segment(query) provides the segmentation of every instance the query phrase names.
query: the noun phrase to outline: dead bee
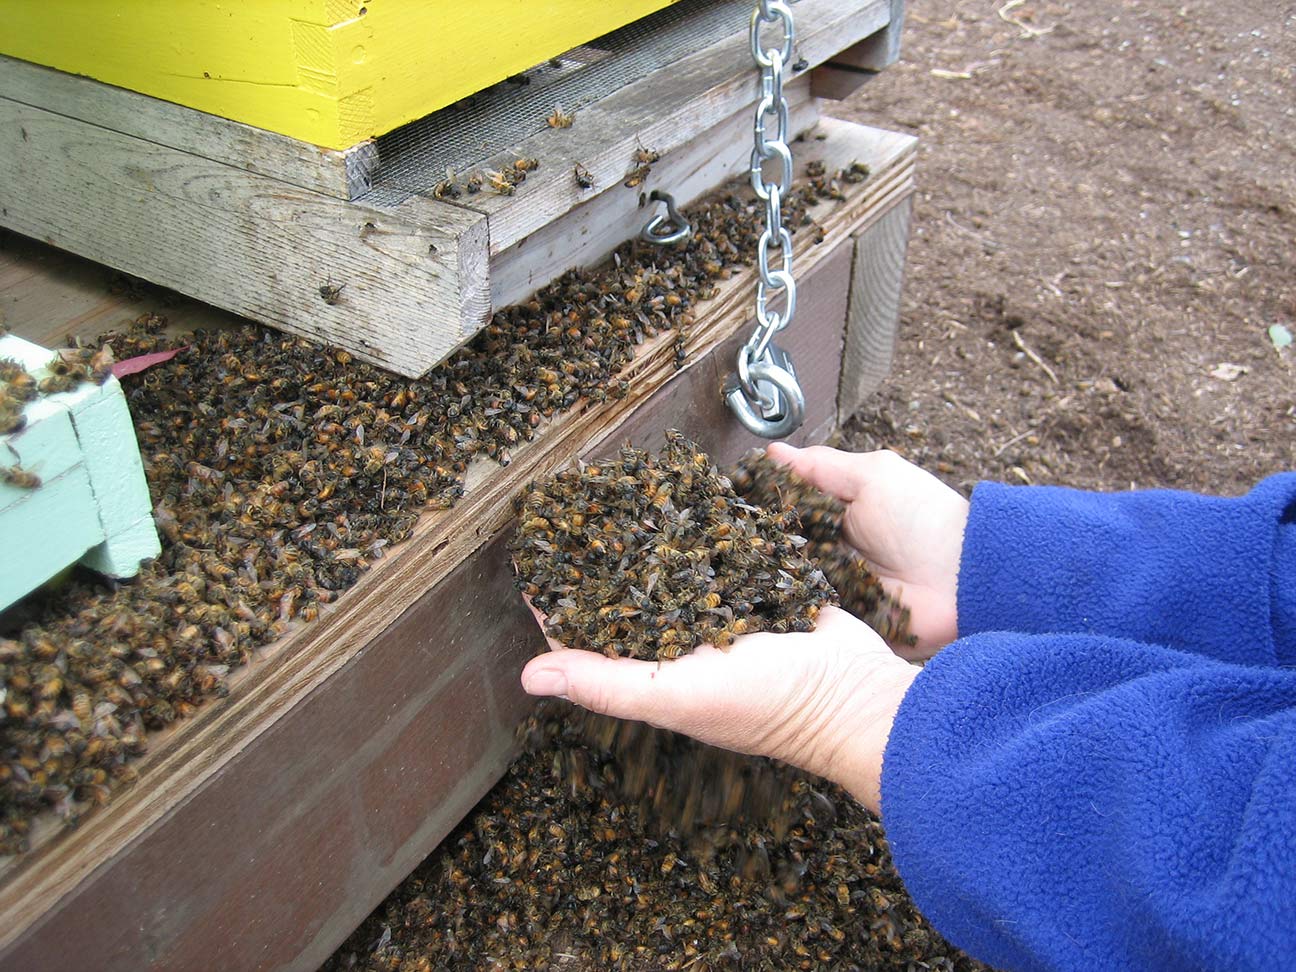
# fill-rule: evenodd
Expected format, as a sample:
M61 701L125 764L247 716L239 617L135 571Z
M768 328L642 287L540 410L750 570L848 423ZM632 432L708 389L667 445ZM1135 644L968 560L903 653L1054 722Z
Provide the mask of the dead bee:
M41 394L50 395L68 392L74 390L86 379L83 373L69 373L67 374L52 374L39 381L37 387Z
M654 150L650 150L645 148L640 144L633 156L635 163L642 165L651 165L660 160L660 153Z
M539 159L524 157L516 160L513 164L514 171L523 172L536 171L540 166Z
M112 368L115 362L114 354L111 344L106 344L92 355L89 361L90 376L97 384L102 384L112 375Z
M549 127L557 129L569 128L573 125L574 118L573 114L565 113L560 106L555 106L553 112L547 117L546 122Z
M633 168L628 172L628 176L624 184L628 188L634 188L642 184L650 174L652 165L660 159L660 153L656 151L647 149L640 144L633 155Z
M573 169L573 173L575 181L579 188L583 190L587 190L593 188L594 184L594 180L592 175L587 168L580 163L576 162Z
M24 469L18 464L10 466L0 466L0 478L5 484L22 489L36 489L42 484L39 476L32 472Z
M505 173L493 170L489 170L486 174L487 184L493 191L501 195L510 196L515 193L515 184Z
M480 192L483 182L481 175L475 173L466 180L464 187L467 193L471 195Z
M347 284L333 285L330 280L318 288L319 295L327 305L336 305L340 302L342 292Z
M865 181L871 173L871 169L867 164L857 161L852 161L846 169L842 171L841 176L846 182L853 183L859 183Z
M454 199L461 197L462 191L457 183L452 179L447 179L435 184L433 188L433 197L439 200Z

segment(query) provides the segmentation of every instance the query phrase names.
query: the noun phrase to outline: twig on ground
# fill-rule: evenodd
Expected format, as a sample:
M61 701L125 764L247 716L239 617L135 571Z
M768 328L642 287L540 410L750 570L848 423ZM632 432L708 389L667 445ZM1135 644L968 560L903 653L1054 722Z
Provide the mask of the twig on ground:
M1049 33L1055 29L1056 25L1052 25L1044 28L1036 28L1015 17L1009 15L1011 11L1024 4L1026 0L1010 0L998 9L997 13L1000 19L1020 29L1024 38L1034 39Z
M1051 367L1032 349L1028 346L1015 328L1011 333L1015 344L1028 358L1042 369L1055 384L1059 383L1059 379Z
M996 249L1002 248L1002 244L967 227L961 224L954 218L952 213L947 210L944 215L947 222L960 231L976 239L984 245Z
M992 453L994 458L998 457L1009 448L1013 445L1031 435L1034 430L1028 428L1027 430L1011 438Z

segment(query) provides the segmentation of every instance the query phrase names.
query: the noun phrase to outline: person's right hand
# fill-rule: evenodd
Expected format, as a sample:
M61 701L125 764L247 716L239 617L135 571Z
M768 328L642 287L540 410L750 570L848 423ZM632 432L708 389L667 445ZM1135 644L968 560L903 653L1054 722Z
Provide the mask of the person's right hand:
M957 579L969 503L951 487L892 452L849 453L821 446L798 449L784 443L773 443L766 452L772 461L786 466L811 485L845 502L844 534L846 538L875 569L886 590L912 610L911 630L917 638L917 645L900 653L912 660L928 658L957 637Z

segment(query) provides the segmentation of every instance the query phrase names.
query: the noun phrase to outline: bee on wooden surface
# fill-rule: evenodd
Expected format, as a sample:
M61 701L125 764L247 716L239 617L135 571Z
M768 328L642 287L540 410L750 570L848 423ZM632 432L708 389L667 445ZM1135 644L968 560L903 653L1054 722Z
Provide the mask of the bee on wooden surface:
M574 179L578 187L583 190L587 190L593 188L595 184L593 177L589 170L579 162L575 162L573 169L573 173Z
M487 184L491 190L501 195L509 196L515 194L515 182L505 173L493 170L489 170L486 174Z
M564 112L560 106L555 106L554 110L546 119L547 127L558 129L568 128L572 126L574 119L574 115Z
M333 285L331 279L324 284L319 286L318 293L321 299L328 305L336 305L340 303L342 294L346 284Z
M871 169L867 164L857 161L852 161L842 174L842 178L846 181L852 183L859 183L867 180L871 173Z
M463 191L458 184L452 179L449 178L436 183L433 187L432 193L434 198L440 200L456 199L461 196Z

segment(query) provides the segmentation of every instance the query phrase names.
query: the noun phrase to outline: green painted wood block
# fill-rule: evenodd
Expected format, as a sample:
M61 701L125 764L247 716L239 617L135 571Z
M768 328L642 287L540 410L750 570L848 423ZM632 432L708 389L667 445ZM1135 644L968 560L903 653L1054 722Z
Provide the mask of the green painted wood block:
M120 578L136 575L141 560L157 556L161 551L151 513L151 503L128 408L118 380L111 378L103 384L86 383L69 392L39 397L25 408L25 428L0 437L0 466L18 466L40 478L39 485L29 489L0 482L0 534L5 540L6 554L0 562L0 610L8 606L78 560L109 576ZM45 375L52 351L10 335L0 338L0 357L18 360L37 380Z

